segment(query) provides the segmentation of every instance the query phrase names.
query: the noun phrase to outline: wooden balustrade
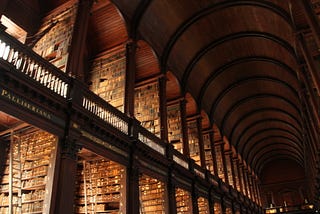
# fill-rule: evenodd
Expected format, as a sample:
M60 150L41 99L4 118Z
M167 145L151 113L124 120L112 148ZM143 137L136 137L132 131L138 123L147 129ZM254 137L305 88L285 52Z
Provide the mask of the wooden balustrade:
M154 150L166 157L166 145L163 141L138 123L131 123L132 119L125 114L114 107L97 95L88 89L88 87L79 81L69 76L44 59L27 46L21 43L13 37L0 30L0 64L9 65L8 70L10 72L19 72L47 89L72 103L72 108L85 115L93 115L97 118L92 117L93 120L101 120L124 134L132 136ZM214 176L205 174L206 170L194 163L190 168L190 158L173 149L172 154L172 161L187 170L191 170L198 176L204 179L209 175L209 180L213 185L217 185L218 181ZM132 130L138 133L131 133Z
M3 60L12 66L15 69L10 69L11 72L17 71L27 76L42 85L49 89L53 92L63 97L63 98L67 98L68 91L69 87L70 78L64 73L47 61L37 54L31 49L27 46L21 43L16 39L3 31L0 31L0 59Z

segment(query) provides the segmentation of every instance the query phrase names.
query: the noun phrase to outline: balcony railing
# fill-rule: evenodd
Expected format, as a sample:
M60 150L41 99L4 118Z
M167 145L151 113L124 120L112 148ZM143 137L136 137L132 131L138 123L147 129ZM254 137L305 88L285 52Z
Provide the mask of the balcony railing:
M137 123L130 123L132 119L89 90L85 85L63 72L46 60L44 59L27 46L21 43L16 39L3 31L0 24L0 62L10 66L9 67L8 72L18 72L35 81L32 85L37 84L48 89L55 94L63 98L72 102L72 105L86 115L95 115L97 119L110 125L123 134L130 135L130 130L135 130L136 132L133 136L146 145L166 157L166 145L162 140ZM191 159L173 149L172 157L174 162L187 170L191 170L189 164ZM192 169L194 173L203 178L205 178L205 170L198 166L197 166ZM209 180L215 185L218 183L212 175Z
M27 46L22 44L17 40L3 31L0 30L0 59L1 59L13 66L15 71L22 73L64 98L66 98L68 93L70 78L64 73L44 59Z

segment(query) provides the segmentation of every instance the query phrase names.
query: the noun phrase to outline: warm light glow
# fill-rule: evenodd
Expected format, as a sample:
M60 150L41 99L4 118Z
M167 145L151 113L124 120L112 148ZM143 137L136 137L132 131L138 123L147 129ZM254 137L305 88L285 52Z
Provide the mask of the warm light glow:
M25 43L26 38L27 34L27 32L8 18L6 16L2 15L0 20L2 25L4 25L7 29L5 31L12 36L19 40L20 42Z

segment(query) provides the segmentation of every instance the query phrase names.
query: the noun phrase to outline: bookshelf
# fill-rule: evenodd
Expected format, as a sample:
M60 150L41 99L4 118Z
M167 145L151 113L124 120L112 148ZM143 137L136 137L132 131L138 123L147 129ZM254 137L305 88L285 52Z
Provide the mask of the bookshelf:
M73 29L75 21L77 9L77 4L75 4L66 9L64 9L57 13L51 14L47 17L45 19L38 33L40 36L43 32L47 31L35 45L33 50L41 56L49 61L58 68L65 72L68 58L69 54L69 46L71 45Z
M187 214L192 213L192 201L191 194L187 191L183 189L179 188L176 188L176 200L177 214Z
M52 177L56 154L56 148L57 138L54 136L44 131L32 128L32 130L13 132L10 135L10 148L8 152L7 158L1 178L0 191L0 213L22 213L26 214L47 213L49 205L47 203L50 199L51 195Z
M140 201L140 212L141 214L154 213L161 214L165 214L165 190L164 183L154 178L145 175L141 175L139 179Z
M88 150L83 149L78 153L79 157L77 167L77 176L75 205L75 213L84 213L88 214L105 213L125 213L125 191L125 171L124 167L114 162L95 154Z
M222 214L222 208L220 203L219 202L215 202L214 205L214 213L217 214Z
M181 153L183 153L182 133L181 122L181 117L180 104L174 104L176 105L171 105L167 107L167 113L168 133L168 141L173 145L175 149Z
M218 174L219 178L221 178L225 183L225 177L223 161L223 156L221 143L220 145L219 143L215 145L216 162L217 166Z
M157 136L160 137L160 130L159 97L159 86L158 82L153 82L155 83L151 83L135 88L135 115L136 119L140 121L142 126Z
M90 86L90 90L108 102L113 106L124 113L125 82L126 62L125 54L125 50L121 49L104 54L104 55L93 60L92 65L90 69L90 76L92 84Z
M207 199L203 197L200 197L197 199L198 207L199 214L207 214L211 213L209 211L209 204Z
M228 151L224 153L225 157L226 168L227 170L228 181L229 185L231 185L233 188L234 186L232 170L232 167L230 153L229 151Z
M205 158L206 166L207 170L209 170L214 176L214 161L212 156L211 145L211 137L210 133L203 133L203 140L204 146Z
M239 192L241 191L240 184L239 172L238 167L237 159L235 158L233 158L233 168L235 180L236 181L235 184L236 188Z
M199 141L199 137L197 125L197 120L187 121L188 139L189 148L190 158L191 158L199 165L201 165L200 160L200 154Z
M227 206L226 211L225 213L228 214L233 214L233 212L231 208L229 206L228 208Z

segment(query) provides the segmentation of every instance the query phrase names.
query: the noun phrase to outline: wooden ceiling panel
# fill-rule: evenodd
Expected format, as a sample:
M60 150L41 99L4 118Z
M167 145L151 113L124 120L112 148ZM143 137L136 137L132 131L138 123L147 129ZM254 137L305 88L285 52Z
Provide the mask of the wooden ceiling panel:
M160 73L160 70L158 60L150 46L145 42L141 41L139 41L136 53L136 80L138 81L145 78L154 76Z
M90 20L88 35L89 41L88 40L89 46L92 50L92 55L95 55L101 52L109 49L125 42L128 38L124 21L113 4L106 4L106 6L100 8L92 13Z
M230 67L233 67L233 65L240 64L247 61L256 61L257 65L253 68L247 69L247 72L255 73L255 70L259 70L259 64L265 61L270 61L270 64L275 64L275 67L280 66L284 66L292 70L296 68L294 56L288 54L288 50L284 47L279 45L273 41L258 37L253 37L251 38L245 37L243 38L235 39L217 46L201 57L197 63L193 65L192 70L187 70L183 79L187 79L198 80L196 81L189 81L184 83L187 84L187 89L192 92L195 97L200 101L199 97L201 93L201 89L205 84L209 84L212 80L210 80L220 73L222 73ZM209 107L208 102L203 104ZM229 79L232 80L232 75ZM292 68L288 67L292 65ZM258 49L256 48L258 44ZM253 49L256 49L254 52Z
M293 41L294 37L293 30L289 23L277 14L267 9L248 6L239 6L221 10L219 10L198 20L186 29L186 30L180 37L175 44L170 54L168 62L169 66L177 70L179 79L181 78L189 61L196 55L199 50L205 48L213 41L220 39L238 32L255 32L259 33L268 32L268 34L278 38L284 41L288 41L289 45ZM245 51L249 49L250 51L255 52L257 48L256 47L250 50L250 46L242 49ZM236 22L239 18L239 13L241 15L242 22ZM240 54L239 52L235 52Z

